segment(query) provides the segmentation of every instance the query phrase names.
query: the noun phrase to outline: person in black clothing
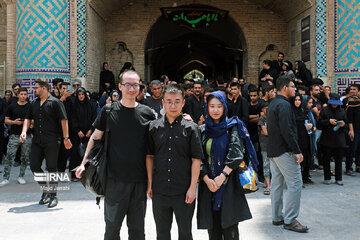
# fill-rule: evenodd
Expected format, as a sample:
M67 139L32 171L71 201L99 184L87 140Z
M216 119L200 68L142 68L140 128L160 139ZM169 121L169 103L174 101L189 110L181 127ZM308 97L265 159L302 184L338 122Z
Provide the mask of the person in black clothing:
M120 95L119 91L115 90L113 90L110 94L111 100L112 102L116 102L119 101L121 96Z
M262 92L262 96L261 100L263 100L265 102L271 103L269 102L276 97L276 90L274 85L270 85L266 83L264 84L263 85L261 90Z
M282 67L284 60L284 53L279 51L278 54L278 56L276 60L273 60L273 67L278 71L278 75L281 71L283 71Z
M16 103L18 100L18 96L17 98L18 91L21 86L19 83L14 83L12 86L13 95L11 97L7 102L7 106L8 106L13 103Z
M2 163L3 155L5 154L6 150L6 146L4 132L4 121L6 113L6 109L7 109L6 105L7 105L6 101L4 99L0 98L0 163Z
M177 85L168 85L164 91L163 105L167 114L161 118L151 122L149 126L148 151L146 159L146 164L148 179L148 187L147 192L149 197L153 199L153 212L156 225L157 239L171 239L170 232L174 213L178 224L179 240L192 239L192 220L195 207L196 191L197 182L199 177L201 161L203 156L200 133L199 129L196 123L184 119L181 112L182 108L185 103L183 89Z
M264 60L263 63L263 68L261 72L260 71L259 80L259 86L262 86L265 81L266 83L266 80L270 80L276 83L276 80L278 76L278 72L277 69L272 66L273 65L271 60Z
M136 100L138 103L145 104L145 101L146 89L145 85L140 85L138 97L137 95Z
M160 81L158 80L155 80L151 81L150 85L152 96L145 99L145 105L149 106L151 108L157 113L157 117L159 118L162 116L161 111L163 107L162 100L162 85Z
M306 111L301 107L303 98L299 93L295 93L295 97L290 98L290 102L295 116L297 131L298 144L303 155L303 159L305 159L301 162L302 172L302 177L303 183L308 184L313 183L310 178L310 173L309 175L310 167L312 162L311 160L312 156L311 153L310 136L307 132L312 130L313 125L309 121L308 116Z
M333 157L335 161L335 183L339 185L343 185L342 180L342 159L344 151L346 147L345 130L347 119L345 110L340 107L342 103L339 96L335 93L332 93L328 102L328 106L325 107L321 110L318 122L318 126L322 131L320 139L320 143L324 156L323 160L324 162L324 184L330 184L331 176L330 165L331 157Z
M7 146L7 154L5 160L4 176L4 180L0 184L2 186L9 184L9 180L10 176L11 168L17 152L20 148L21 159L21 163L19 176L17 180L18 184L25 184L26 182L24 178L25 172L28 164L30 152L31 141L31 137L29 134L23 143L21 143L19 138L21 133L25 117L30 104L26 101L28 96L28 92L27 88L21 87L18 91L18 102L12 104L8 107L5 119L5 123L10 126L11 126L9 134L9 142ZM30 132L27 133L30 134Z
M93 130L92 124L96 118L96 109L90 101L86 95L86 91L83 87L77 88L77 96L71 107L71 138L73 146L72 148L70 161L69 168L70 171L80 165L83 156L85 152L86 147ZM71 172L72 181L78 181L75 175L75 172Z
M277 86L278 94L276 98L271 101L267 110L267 125L268 135L267 154L270 160L270 167L272 176L271 183L271 200L273 225L284 225L284 229L300 232L308 232L308 227L302 225L296 220L300 211L300 204L302 185L302 181L300 163L304 160L298 143L296 122L295 117L288 99L295 96L296 87L292 79L288 76L280 76L277 81Z
M198 124L202 115L204 115L204 111L205 105L204 98L202 93L203 89L203 84L200 82L195 82L193 86L193 95L187 98L186 101L183 111L185 113L189 114L192 118L194 122Z
M312 79L312 74L310 70L306 68L306 66L304 62L299 60L294 63L296 63L295 68L295 79L296 85L304 85L308 87L309 87L313 84Z
M99 91L105 91L103 90L108 89L111 91L115 89L115 80L113 72L109 70L109 66L107 62L104 62L103 65L103 69L100 74L100 80Z
M58 150L59 152L60 142L63 136L64 145L67 149L71 149L71 143L69 138L67 117L64 105L56 98L51 95L49 91L50 89L48 82L39 79L35 81L34 87L37 98L31 103L25 118L21 135L20 136L20 141L23 142L27 137L27 132L29 128L31 120L34 120L34 137L32 142L30 166L33 173L42 173L43 171L41 167L44 157L45 159L48 172L53 173L57 172ZM42 205L48 203L48 207L51 208L56 206L58 202L56 195L56 189L57 183L51 182L48 190L46 187L38 204ZM42 186L46 185L46 182L39 182ZM61 137L61 128L63 133Z
M7 103L13 95L11 90L5 90L5 94L4 99Z
M118 76L119 80L122 73L127 71L130 70L135 71L135 69L132 63L130 62L125 62L121 70L120 71L120 72Z
M105 229L104 240L120 239L120 230L124 217L127 216L127 220L129 239L145 240L144 222L146 207L146 196L147 180L145 159L147 151L146 145L147 139L148 125L150 121L155 119L155 112L149 107L136 102L136 97L139 93L139 83L140 77L136 72L129 70L120 75L120 79L119 88L122 92L122 99L112 104L109 119L109 143L107 163L107 176L104 207ZM93 125L95 130L90 139L82 162L75 175L80 179L84 170L87 157L94 144L94 140L99 140L103 137L106 125L107 112L104 107L97 117Z
M61 97L60 94L60 85L63 81L64 83L64 80L60 78L55 78L55 80L54 78L52 82L53 84L53 92L52 90L51 95L59 99Z
M354 176L353 171L352 173L353 158L355 157L356 172L360 172L360 95L356 94L349 98L347 110L347 114L349 125L349 131L348 136L349 134L350 142L348 152L346 158L346 170L345 174L352 176Z
M228 112L228 117L236 116L247 125L249 118L248 105L247 100L243 98L240 94L240 87L239 83L234 82L230 84L231 92L233 98L230 102L230 100L227 101L229 111Z
M61 82L59 88L59 92L60 94L59 99L64 105L68 119L68 122L69 134L71 142L73 142L71 131L71 108L73 100L72 94L68 87L71 84L67 82ZM69 149L71 150L66 149L63 141L61 141L59 150L58 161L58 171L63 173L66 169L68 157L70 156L70 152L72 152L73 148Z

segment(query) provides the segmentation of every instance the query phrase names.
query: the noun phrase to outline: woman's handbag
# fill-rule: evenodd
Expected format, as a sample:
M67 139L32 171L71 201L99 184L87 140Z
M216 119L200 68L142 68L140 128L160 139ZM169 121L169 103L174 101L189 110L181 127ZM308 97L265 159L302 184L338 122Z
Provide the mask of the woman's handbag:
M111 109L111 104L107 104L105 107L106 111L106 129L104 135L104 140L94 140L94 144L88 156L87 161L85 165L85 170L82 175L81 182L85 188L96 196L96 202L99 206L100 198L105 195L106 180L107 174L107 167L106 160L108 144L109 126L109 117Z
M253 168L251 163L250 160L248 165L247 167L244 161L240 164L239 169L239 175L240 185L242 186L242 190L243 194L246 194L256 192L258 189L257 178L257 174Z

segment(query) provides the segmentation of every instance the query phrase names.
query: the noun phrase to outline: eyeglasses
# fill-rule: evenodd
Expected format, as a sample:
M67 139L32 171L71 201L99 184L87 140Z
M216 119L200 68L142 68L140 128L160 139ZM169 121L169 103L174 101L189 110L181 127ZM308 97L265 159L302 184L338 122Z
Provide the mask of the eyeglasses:
M71 86L76 87L80 87L82 85L78 84L74 84Z
M119 97L119 95L118 94L114 94L111 96L115 97Z
M166 102L164 103L168 106L173 106L171 105L178 106L182 104L182 102L181 102Z
M140 87L140 84L131 84L125 83L127 84L120 84L123 86L127 89L130 90L130 88L137 89Z

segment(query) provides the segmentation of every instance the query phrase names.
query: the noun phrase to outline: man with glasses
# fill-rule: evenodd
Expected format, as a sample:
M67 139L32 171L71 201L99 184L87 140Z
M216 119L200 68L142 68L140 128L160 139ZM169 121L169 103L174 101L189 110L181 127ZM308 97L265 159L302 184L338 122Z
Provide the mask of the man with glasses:
M295 85L292 79L288 76L282 76L277 79L276 85L278 94L276 98L271 101L267 111L267 122L268 138L267 153L270 160L270 168L272 176L271 183L271 197L273 225L284 225L284 229L300 232L307 232L308 228L300 224L296 219L299 215L302 184L302 179L300 163L304 160L298 144L297 131L297 127L294 114L288 99L295 96Z
M80 79L75 79L75 80L72 85L73 93L76 94L76 90L83 85L82 84L82 83Z
M120 230L124 217L127 216L127 220L129 239L141 240L145 239L144 226L144 222L146 207L146 195L147 181L145 159L147 150L146 145L146 138L148 130L148 125L150 121L155 119L155 112L149 107L136 102L136 98L139 93L140 83L139 85L140 77L134 70L129 70L120 74L120 79L119 88L122 93L122 98L119 102L112 103L112 107L109 118L109 125L110 131L107 164L108 173L105 194L105 208L104 213L106 226L104 239L120 239ZM93 125L95 130L90 139L82 162L76 173L77 177L81 177L87 157L94 144L94 140L102 139L105 130L107 114L105 108L103 108L96 119Z

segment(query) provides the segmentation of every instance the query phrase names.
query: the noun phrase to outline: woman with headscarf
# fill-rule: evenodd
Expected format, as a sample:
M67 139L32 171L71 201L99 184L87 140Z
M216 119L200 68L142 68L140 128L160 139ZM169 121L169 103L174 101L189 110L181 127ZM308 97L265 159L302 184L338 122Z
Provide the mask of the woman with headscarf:
M86 90L82 87L79 87L76 92L76 97L72 105L71 112L71 118L72 126L71 124L72 132L72 138L71 140L73 145L71 151L71 157L69 169L73 169L80 164L88 142L91 135L94 130L92 124L95 120L96 116L96 108L94 104L92 104L86 94ZM72 172L72 180L77 181L76 177L74 172Z
M294 80L295 79L295 75L292 68L293 66L291 62L286 60L282 64L282 70L279 75L280 76L284 76L282 75L289 76Z
M132 63L130 62L125 62L121 70L120 71L119 75L118 76L119 80L120 79L120 75L124 72L129 71L127 70L131 70L135 71L135 69Z
M312 84L312 74L309 69L308 69L303 61L297 60L299 61L296 61L295 77L295 81L296 85L304 85L308 87L310 87Z
M347 118L345 110L341 107L343 104L339 96L335 93L331 93L328 101L328 105L322 109L320 113L318 122L318 126L322 131L320 139L320 143L324 156L323 158L324 162L324 184L330 184L331 176L330 165L331 157L333 157L335 161L335 183L339 185L343 185L342 180L342 159L344 151L346 147L345 129Z
M104 61L103 65L103 69L100 74L100 83L99 92L109 89L107 90L111 91L115 89L115 83L114 74L109 69L108 63Z
M198 208L197 217L199 229L208 229L209 239L213 240L228 239L234 240L239 239L238 223L252 217L245 197L241 190L241 186L239 180L239 166L244 160L245 150L255 170L258 164L255 151L250 139L244 123L235 116L229 119L227 117L227 107L225 94L220 91L210 93L207 97L207 103L205 111L205 125L201 125L202 135L202 140L205 157L202 162L198 195Z
M307 113L302 107L302 96L298 93L296 93L295 97L290 98L290 102L292 107L293 112L295 116L297 127L298 144L303 155L303 159L304 159L301 163L303 183L305 184L309 184L313 183L310 178L309 172L311 164L311 143L310 134L309 134L312 129L313 125L309 121Z

